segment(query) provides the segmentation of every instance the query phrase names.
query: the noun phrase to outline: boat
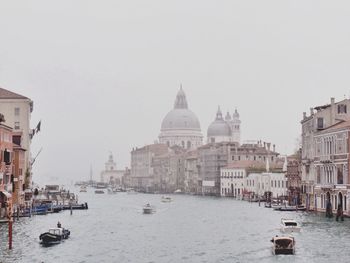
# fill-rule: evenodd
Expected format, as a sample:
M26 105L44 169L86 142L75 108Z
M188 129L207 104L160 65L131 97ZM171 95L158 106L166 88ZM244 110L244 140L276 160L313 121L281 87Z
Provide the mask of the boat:
M43 245L51 245L60 243L63 240L68 238L70 234L70 231L66 229L59 227L55 228L50 228L49 231L42 234L39 237L40 240Z
M168 196L162 196L161 201L161 202L166 203L172 202L172 198Z
M264 204L265 208L272 208L272 206L270 202L265 202L265 206Z
M107 190L108 194L117 194L118 190L115 188L108 188Z
M137 193L133 188L130 188L126 189L127 194L137 194Z
M281 219L281 232L300 232L301 228L298 224L294 219Z
M80 192L87 192L87 186L86 185L82 185L80 188Z
M173 192L176 194L181 194L182 192L182 190L180 189L178 189Z
M150 204L146 204L143 208L143 214L152 214L154 211L151 205Z
M306 207L302 206L289 206L285 205L278 208L273 209L275 210L280 211L306 211Z
M276 236L271 239L271 241L273 244L272 249L272 253L276 255L281 255L279 254L287 255L291 255L295 254L295 241L294 237L284 236L278 237L280 236Z
M95 190L95 194L104 194L105 193L104 190Z

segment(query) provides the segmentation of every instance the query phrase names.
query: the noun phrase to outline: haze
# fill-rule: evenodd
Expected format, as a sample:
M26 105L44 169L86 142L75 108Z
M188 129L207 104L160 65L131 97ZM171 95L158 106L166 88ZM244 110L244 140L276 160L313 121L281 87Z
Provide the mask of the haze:
M33 156L44 147L33 168L34 182L47 183L56 178L61 182L69 182L88 178L91 163L97 180L110 151L114 154L119 170L130 165L130 150L134 147L152 143L158 138L162 119L173 106L176 94L181 83L187 96L189 107L198 116L204 137L210 123L214 120L217 106L221 106L223 112L238 110L242 121L242 140L260 140L273 142L280 154L291 154L295 149L301 128L300 123L303 111L309 112L310 107L329 103L332 96L338 100L350 95L349 75L350 57L349 1L209 1L205 0L191 1L139 1L10 1L0 0L0 86L4 88L31 98L34 102L32 121L33 128L42 119L42 131L33 138L32 145Z

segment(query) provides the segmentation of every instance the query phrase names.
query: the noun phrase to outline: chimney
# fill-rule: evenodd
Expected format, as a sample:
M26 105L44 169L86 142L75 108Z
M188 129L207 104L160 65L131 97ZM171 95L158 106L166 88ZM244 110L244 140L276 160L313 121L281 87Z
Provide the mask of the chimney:
M273 144L273 152L275 152L275 144Z
M266 150L266 142L264 142L264 147Z
M314 109L312 108L310 108L310 116L313 116L314 112Z
M303 119L306 119L307 115L306 117L306 112L303 112Z
M335 104L335 98L333 96L331 99L331 103L332 105Z
M270 151L270 149L271 143L267 143L267 150Z

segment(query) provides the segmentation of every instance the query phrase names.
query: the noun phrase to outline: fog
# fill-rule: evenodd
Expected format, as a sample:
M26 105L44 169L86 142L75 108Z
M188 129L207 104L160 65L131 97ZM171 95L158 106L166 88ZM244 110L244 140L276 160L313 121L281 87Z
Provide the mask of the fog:
M295 150L301 129L300 122L304 111L309 112L310 107L329 103L332 96L339 100L350 96L350 30L349 1L229 1L187 0L169 1L159 0L139 1L89 1L85 0L69 1L10 1L0 0L0 87L30 97L35 103L31 121L33 128L42 119L41 132L34 136L32 143L33 156L43 148L34 165L34 181L42 183L50 182L56 179L67 182L88 178L91 164L97 180L111 150L120 170L130 165L130 152L133 147L140 147L154 142L158 137L162 120L171 109L181 83L186 94L190 109L198 116L204 138L209 124L214 120L218 104L224 112L238 110L241 115L243 140L260 140L272 142L280 154L290 154Z

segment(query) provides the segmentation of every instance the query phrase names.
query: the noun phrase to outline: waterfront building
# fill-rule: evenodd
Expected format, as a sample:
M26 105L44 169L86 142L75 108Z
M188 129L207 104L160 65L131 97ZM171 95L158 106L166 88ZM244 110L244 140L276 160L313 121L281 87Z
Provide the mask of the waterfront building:
M185 171L185 178L184 182L185 188L185 192L193 194L197 193L201 193L201 190L199 186L199 169L198 154L198 150L194 150L186 153L185 158Z
M313 197L313 202L309 204L309 208L319 211L326 212L327 206L331 207L332 212L336 212L339 206L341 207L345 215L350 215L349 210L350 182L349 166L350 162L350 153L349 149L350 141L350 120L345 121L341 121L336 124L314 134L314 146L315 144L314 159L310 161L315 170L315 179Z
M167 144L162 144L156 143L158 144L153 144L145 146L141 148L136 148L132 150L131 155L131 175L130 173L132 187L139 189L143 191L152 191L154 184L154 173L152 165L153 159L158 156L163 155L169 151Z
M0 88L0 112L4 115L5 119L5 123L4 124L12 128L13 128L13 132L17 134L21 138L20 142L20 146L25 150L25 161L24 168L22 172L25 180L26 187L29 187L31 183L31 160L30 149L31 139L33 135L33 131L30 127L31 114L33 110L33 101L25 96L17 94L6 89ZM40 129L40 125L36 128Z
M178 146L173 146L168 149L168 152L162 155L154 156L152 162L152 166L154 177L154 190L163 193L172 193L179 189L183 191L185 187L185 170L184 163L185 151L182 147Z
M159 137L159 142L162 144L166 144L169 148L176 145L188 150L197 148L202 145L203 136L201 132L200 123L197 117L188 107L186 96L184 92L181 87L177 95L175 100L174 107L165 117L162 122L161 127L161 131Z
M220 174L221 172L220 179L220 185L221 191L220 189L221 196L225 196L234 197L242 200L245 189L245 186L247 174L247 168L251 165L243 161L241 161L234 164L231 164L221 169Z
M293 155L287 157L287 170L286 175L288 183L288 200L290 205L294 205L301 204L301 150L298 151L298 152Z
M0 152L1 156L0 167L0 220L6 218L9 212L12 212L12 205L13 197L12 199L13 188L12 183L14 183L12 162L13 154L12 132L12 128L4 124L5 120L3 115L0 115Z
M331 98L330 104L315 107L310 109L310 116L307 116L306 112L303 113L303 119L301 120L302 130L302 134L301 173L301 181L302 201L304 205L313 210L315 206L315 196L314 187L316 183L316 169L314 161L316 151L314 138L317 133L339 123L343 120L349 119L350 99L345 99L336 103L334 98ZM330 141L327 141L328 147L335 145L336 141L330 139Z
M199 184L201 187L201 193L204 195L220 195L220 171L222 167L226 167L228 163L229 151L230 147L231 147L237 143L231 142L222 142L218 143L210 143L206 145L202 146L198 148L198 162Z
M101 182L110 184L116 186L121 186L122 182L122 178L124 175L125 170L117 170L116 162L113 159L113 155L114 154L110 153L108 160L105 164L105 170L101 172L100 178Z

